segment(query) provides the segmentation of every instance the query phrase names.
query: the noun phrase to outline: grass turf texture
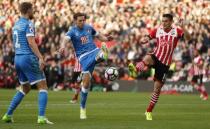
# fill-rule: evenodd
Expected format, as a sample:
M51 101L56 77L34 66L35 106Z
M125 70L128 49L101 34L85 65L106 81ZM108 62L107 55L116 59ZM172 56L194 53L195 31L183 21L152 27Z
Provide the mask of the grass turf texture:
M66 91L61 91L57 92L49 91L49 99L48 103L47 116L51 121L55 123L54 125L39 125L36 123L37 119L37 98L38 100L37 94L38 92L33 90L26 96L21 104L17 109L14 114L14 119L15 123L10 124L0 121L0 129L210 129L210 104L209 100L205 101L200 100L199 95L191 95L187 94L183 95L161 95L158 103L153 113L153 121L146 121L144 114L145 111L150 98L150 93L140 93L110 92L106 93L98 92L90 92L87 105L87 112L88 120L79 120L79 104L70 104L69 101L72 95L72 92ZM16 91L14 90L4 90L0 89L0 116L2 117L6 111L11 99Z

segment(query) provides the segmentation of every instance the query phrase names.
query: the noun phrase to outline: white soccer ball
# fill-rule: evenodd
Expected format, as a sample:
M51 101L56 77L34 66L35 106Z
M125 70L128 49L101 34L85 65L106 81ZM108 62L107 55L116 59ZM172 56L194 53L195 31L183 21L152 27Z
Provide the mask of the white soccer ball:
M105 78L108 80L113 81L117 79L119 74L118 70L114 67L110 67L106 69L105 74Z

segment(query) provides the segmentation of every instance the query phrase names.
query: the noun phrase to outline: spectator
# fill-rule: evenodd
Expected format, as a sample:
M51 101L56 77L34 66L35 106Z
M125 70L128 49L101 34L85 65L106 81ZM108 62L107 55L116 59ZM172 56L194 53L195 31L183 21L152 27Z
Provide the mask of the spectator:
M73 24L73 19L72 15L76 12L86 12L89 16L88 22L103 34L112 33L116 40L112 42L107 43L110 48L110 59L112 64L120 68L126 67L129 61L134 61L141 58L147 51L151 51L153 48L153 42L148 45L144 45L140 46L139 41L144 34L152 28L158 25L160 21L160 15L168 11L174 13L176 18L184 17L187 21L187 28L192 36L192 40L188 42L184 41L180 42L175 52L174 56L176 56L174 62L176 65L176 69L173 73L172 78L177 75L186 76L185 72L188 68L192 61L193 50L197 49L197 50L202 51L202 56L208 58L208 65L209 67L210 35L210 22L208 1L200 1L188 0L188 2L181 0L179 2L173 1L161 0L154 4L152 0L144 1L134 0L130 3L120 3L116 0L96 0L85 0L74 1L64 0L63 1L57 0L34 0L33 2L35 6L35 17L34 21L37 32L36 40L39 47L50 67L48 70L48 80L55 79L49 84L51 85L60 83L62 79L67 80L66 76L69 71L72 72L71 67L67 67L63 65L64 59L57 61L54 57L54 50L59 47L59 43L63 38L65 32L67 32L69 25ZM12 48L11 27L18 18L18 4L19 0L14 1L2 0L0 4L0 59L4 63L12 64L14 52ZM3 70L11 69L11 65L5 65ZM137 79L145 78L149 79L148 74L144 74L147 76L141 76ZM65 57L71 56L70 52L66 52ZM9 84L2 84L1 77L0 78L0 85L6 86ZM124 80L127 74L126 69L124 69ZM70 45L65 48L71 50ZM61 69L64 69L66 77L64 74ZM99 67L105 66L105 64L101 64ZM179 80L186 77L180 77ZM57 72L54 68L59 69ZM61 77L61 80L57 79Z

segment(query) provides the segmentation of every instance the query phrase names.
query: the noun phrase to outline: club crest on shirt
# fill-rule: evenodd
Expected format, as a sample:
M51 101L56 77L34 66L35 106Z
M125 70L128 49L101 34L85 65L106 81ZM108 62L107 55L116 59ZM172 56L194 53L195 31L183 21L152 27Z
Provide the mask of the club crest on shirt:
M34 28L33 24L29 24L29 29L30 33L34 33L34 31L35 33Z
M34 33L34 29L33 28L29 28L30 33Z
M89 29L88 28L87 33L91 33L91 30Z
M175 29L173 29L170 34L170 35L175 37L176 35Z
M76 30L75 34L78 38L79 34Z
M167 41L163 39L160 39L160 46L164 46L167 45Z
M171 41L163 38L160 38L160 43L159 41L160 45L161 46L170 45L171 43Z

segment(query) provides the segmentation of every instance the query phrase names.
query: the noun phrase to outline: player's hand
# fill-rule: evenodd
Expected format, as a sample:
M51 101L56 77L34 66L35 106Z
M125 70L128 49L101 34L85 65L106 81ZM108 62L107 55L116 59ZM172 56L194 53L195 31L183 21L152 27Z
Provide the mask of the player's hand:
M149 38L148 36L145 36L139 41L143 44L148 43L150 39Z
M41 70L43 70L45 65L45 62L43 58L40 58L39 61L39 66Z
M108 35L107 38L108 41L111 41L115 38L111 35Z
M182 28L184 27L184 19L180 18L178 21L178 25Z
M60 48L58 51L59 54L63 56L65 52L65 48Z

